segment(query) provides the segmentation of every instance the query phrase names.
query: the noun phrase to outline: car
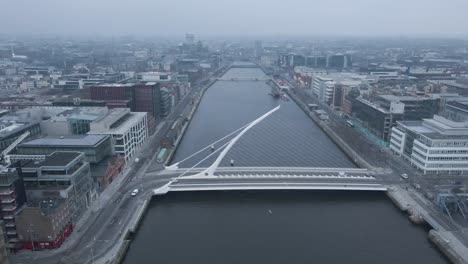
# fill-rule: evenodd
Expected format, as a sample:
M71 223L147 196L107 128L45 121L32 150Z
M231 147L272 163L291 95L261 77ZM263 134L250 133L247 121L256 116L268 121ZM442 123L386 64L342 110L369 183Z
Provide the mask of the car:
M138 194L139 190L138 189L135 189L131 192L131 196L136 196Z
M402 178L407 179L409 178L407 174L405 173L404 173L400 175Z
M414 186L416 189L420 189L421 187L419 184L415 183L414 182Z

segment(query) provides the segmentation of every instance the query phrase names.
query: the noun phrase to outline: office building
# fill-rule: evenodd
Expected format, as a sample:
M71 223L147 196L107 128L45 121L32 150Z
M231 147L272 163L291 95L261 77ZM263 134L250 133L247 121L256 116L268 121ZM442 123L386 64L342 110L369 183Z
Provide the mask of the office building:
M123 101L128 100L130 103L130 108L133 110L135 106L134 91L134 84L132 83L123 84L117 83L106 83L102 84L95 85L90 87L90 97L92 100L117 101Z
M87 161L91 163L98 163L108 156L112 154L112 144L110 136L104 135L75 135L71 136L50 136L36 139L24 142L17 146L17 154L24 155L49 155L56 151L69 151L84 152Z
M468 100L464 102L460 101L461 102L455 101L448 102L445 104L445 108L443 112L443 116L451 120L458 122L463 122L468 121Z
M42 135L49 136L85 135L90 130L90 123L107 112L109 108L103 107L44 107L33 109L39 111L43 111L43 119L40 123L41 131Z
M352 103L352 113L354 117L360 121L365 128L383 140L388 142L390 138L391 128L396 125L396 122L402 120L421 120L424 118L432 118L434 114L438 113L440 105L440 99L431 97L409 96L379 95L369 99L365 99L361 97L356 98Z
M390 143L390 149L396 153L404 157L425 174L468 174L468 121L462 122L455 122L447 119L441 116L436 115L431 119L424 119L421 121L398 121L396 127L392 128Z
M160 84L155 82L145 82L147 83L142 83L134 85L135 99L135 109L131 111L140 112L147 112L153 114L153 116L158 117L160 116L160 112L161 110L160 105L161 97Z
M34 160L23 160L20 164L22 177L26 191L28 201L39 200L50 198L64 199L68 201L72 208L72 218L75 223L90 205L97 197L96 190L91 176L89 163L86 161L84 153L78 152L69 152L58 151L46 156L42 159L36 159L36 157L30 157Z
M112 138L114 149L113 148L114 153L121 155L128 161L132 158L148 137L148 120L146 112L132 112L127 108L115 108L117 109L112 109L104 116L103 116L91 123L90 135L108 135Z
M170 112L174 102L172 101L174 100L170 90L167 88L165 87L161 89L160 94L160 98L159 113L161 117L166 117Z
M263 52L263 45L261 40L256 40L255 43L255 56L256 58L260 58L262 56Z
M73 230L72 219L72 215L73 209L66 199L46 198L45 199L28 201L28 204L16 217L18 237L21 245L21 249L53 249L59 247L65 239Z
M92 100L100 100L109 101L107 105L110 108L126 108L128 105L131 111L140 112L146 112L151 114L156 118L163 116L160 109L165 110L164 106L161 106L161 103L164 103L163 94L165 92L160 86L160 82L169 82L173 77L169 74L164 77L162 73L155 75L156 73L151 72L149 73L143 73L137 76L137 78L148 80L154 77L160 81L145 81L137 83L117 84L101 84L90 87L91 97ZM116 103L129 101L126 105L111 104L110 100Z
M317 75L313 77L312 82L312 91L315 96L321 101L330 105L333 101L333 99L335 88L335 84L336 84L332 78L319 75Z

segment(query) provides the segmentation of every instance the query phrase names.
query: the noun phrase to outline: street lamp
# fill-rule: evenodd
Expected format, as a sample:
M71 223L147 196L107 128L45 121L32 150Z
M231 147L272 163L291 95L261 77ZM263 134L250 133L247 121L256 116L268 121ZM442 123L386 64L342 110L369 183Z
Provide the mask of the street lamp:
M93 247L96 242L96 237L94 237L93 240L93 242L86 247L91 249L91 263L94 264L95 258L94 253L94 249Z
M32 247L32 251L35 251L35 247L33 237L34 228L33 230L34 225L32 224L30 224L28 230L29 235L30 233L30 239Z

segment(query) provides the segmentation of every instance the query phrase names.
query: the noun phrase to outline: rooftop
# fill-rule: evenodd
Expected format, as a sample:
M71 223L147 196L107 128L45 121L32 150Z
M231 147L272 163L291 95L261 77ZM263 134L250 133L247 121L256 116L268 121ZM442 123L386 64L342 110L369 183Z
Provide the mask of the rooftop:
M448 101L447 106L449 106L460 109L466 111L468 111L468 102L463 102L451 101L453 102L449 102Z
M131 87L135 85L135 83L104 83L95 85L93 86L97 87Z
M148 114L144 112L130 112L130 109L126 108L114 108L105 115L97 119L91 123L90 130L89 134L123 134L125 133L145 116Z
M35 199L37 200L32 200L28 201L28 206L32 208L38 208L40 209L42 214L46 215L46 216L55 214L60 205L64 203L66 201L63 199Z
M398 121L398 123L402 125L411 131L415 133L420 134L428 138L433 139L441 139L454 140L452 139L468 140L468 127L466 126L466 122L455 122L444 118L440 116L435 115L433 119L425 119L422 121Z
M30 161L25 161L22 165L23 168L35 168L46 167L61 166L66 166L83 154L80 152L78 152L56 151L50 155L46 156L45 160L40 161L36 161L28 160Z
M387 95L379 95L379 97L384 99L388 101L403 101L401 102L408 101L417 101L430 100L435 99L430 96L415 96L407 95L403 96Z
M62 137L54 136L50 136L32 140L27 142L22 143L19 147L26 146L26 147L39 146L47 146L51 147L58 146L94 146L101 142L108 137L104 135L75 135L73 136L60 136Z
M444 82L439 82L442 84L448 86L454 87L460 89L468 89L468 85L454 81L446 81Z

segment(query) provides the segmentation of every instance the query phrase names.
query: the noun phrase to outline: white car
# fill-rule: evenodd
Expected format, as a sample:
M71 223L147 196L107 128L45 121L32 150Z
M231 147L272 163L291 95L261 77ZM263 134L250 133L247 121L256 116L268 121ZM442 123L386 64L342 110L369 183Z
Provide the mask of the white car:
M139 190L138 189L135 189L131 192L131 196L136 196L138 194Z
M405 173L404 173L400 175L402 178L407 179L409 178L407 174Z

